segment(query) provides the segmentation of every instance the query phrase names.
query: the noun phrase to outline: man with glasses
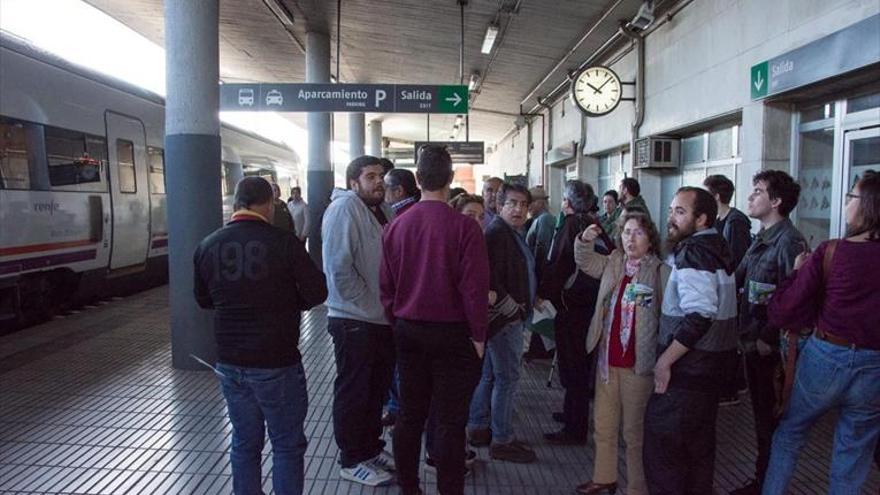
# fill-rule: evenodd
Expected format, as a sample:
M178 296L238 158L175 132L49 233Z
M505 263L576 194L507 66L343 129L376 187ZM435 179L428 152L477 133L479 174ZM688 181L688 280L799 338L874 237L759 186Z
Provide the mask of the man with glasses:
M475 446L490 445L490 458L519 463L531 463L537 458L535 452L521 442L515 440L512 424L514 400L520 373L524 326L531 314L536 292L535 259L525 242L523 230L532 196L524 186L503 184L496 198L500 214L486 227L485 236L489 255L490 281L489 338L480 382L471 401L468 428L471 444Z

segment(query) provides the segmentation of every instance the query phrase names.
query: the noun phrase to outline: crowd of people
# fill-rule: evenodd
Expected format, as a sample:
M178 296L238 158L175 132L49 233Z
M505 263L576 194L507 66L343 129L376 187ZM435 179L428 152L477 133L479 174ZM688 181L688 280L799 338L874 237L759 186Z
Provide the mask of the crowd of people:
M276 494L303 493L307 384L298 350L300 312L325 302L336 367L332 413L342 479L372 487L398 483L401 494L419 494L423 434L427 466L436 469L440 494L461 494L477 453L468 447L487 447L491 462L531 463L538 460L534 448L517 435L514 420L523 356L555 357L565 397L560 411L546 411L561 428L544 434L544 441L558 445L585 445L592 430L596 453L586 481L572 489L581 494L617 493L619 438L625 443L626 494L712 494L718 405L734 402L740 389L748 388L757 447L754 478L733 494L784 495L811 426L830 409L839 410L829 480L831 493L858 493L866 479L880 435L880 318L874 310L880 299L880 173L863 173L846 198L847 237L823 243L814 251L788 217L799 201L800 185L784 171L766 170L754 175L746 213L730 206L735 184L725 176L709 176L702 187L680 187L669 206L663 242L635 179L629 178L599 198L589 184L574 179L565 183L558 217L548 212L546 191L490 177L480 196L451 190L454 174L451 157L443 146L422 146L415 174L372 156L357 157L346 167L346 189L335 189L320 227L323 244L321 270L312 261L302 244L309 232L300 191L295 188L287 205L263 178L246 177L236 186L233 220L203 241L194 256L196 300L214 311L219 358L216 366L233 429L231 455L235 493L261 493L260 460L266 428L273 450L273 485ZM555 313L553 338L532 335L528 352L523 353L534 313ZM383 441L385 427L391 427L392 450ZM761 225L752 237L752 221Z

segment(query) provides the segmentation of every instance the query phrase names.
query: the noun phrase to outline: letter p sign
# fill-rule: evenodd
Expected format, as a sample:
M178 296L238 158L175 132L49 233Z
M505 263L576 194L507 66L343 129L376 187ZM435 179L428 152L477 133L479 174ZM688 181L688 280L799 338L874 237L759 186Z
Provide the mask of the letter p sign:
M380 107L380 103L386 99L387 95L385 90L381 89L377 89L375 92L375 108L379 108Z

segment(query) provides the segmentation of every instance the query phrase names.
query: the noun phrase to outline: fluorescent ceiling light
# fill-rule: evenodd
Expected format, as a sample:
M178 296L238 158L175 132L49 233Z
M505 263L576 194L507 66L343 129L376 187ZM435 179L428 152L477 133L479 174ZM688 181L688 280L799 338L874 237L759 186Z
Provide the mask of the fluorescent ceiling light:
M482 54L487 54L491 53L494 44L496 39L499 32L499 25L492 23L490 23L487 28L483 42L481 50Z
M292 14L284 4L282 0L263 0L263 3L267 6L283 25L290 27L294 25L294 18Z
M470 75L468 89L471 93L472 92L476 91L480 81L480 77L478 72L475 72Z

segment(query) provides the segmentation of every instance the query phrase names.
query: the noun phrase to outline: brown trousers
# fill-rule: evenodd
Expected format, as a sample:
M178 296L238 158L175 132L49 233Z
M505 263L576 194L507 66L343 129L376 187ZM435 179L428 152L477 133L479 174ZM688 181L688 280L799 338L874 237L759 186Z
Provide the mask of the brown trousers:
M618 442L621 426L626 449L627 495L647 494L642 456L644 413L654 387L653 376L639 376L630 368L621 368L609 367L608 383L604 383L597 372L594 408L594 439L596 446L593 477L593 482L605 484L617 482Z

